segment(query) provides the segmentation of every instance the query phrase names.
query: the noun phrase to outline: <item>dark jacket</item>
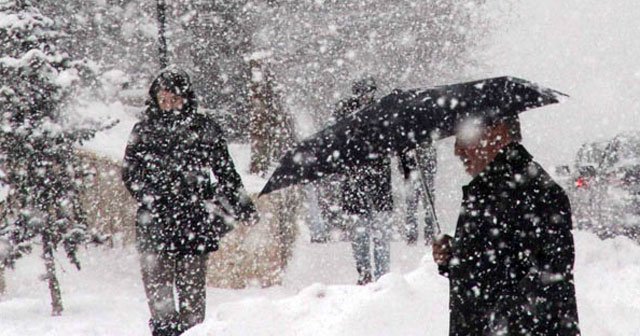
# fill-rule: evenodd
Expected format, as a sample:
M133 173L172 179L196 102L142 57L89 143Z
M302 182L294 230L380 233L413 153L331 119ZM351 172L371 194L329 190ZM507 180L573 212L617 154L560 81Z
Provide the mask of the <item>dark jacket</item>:
M578 320L573 275L574 253L570 204L565 193L533 159L523 146L513 143L503 149L486 169L463 188L463 200L451 251L452 259L447 267L441 267L439 271L450 278L450 335L579 335Z
M150 99L150 103L142 120L134 126L125 154L122 175L126 187L139 204L136 228L138 248L143 251L195 254L207 253L218 249L218 240L230 229L228 220L242 220L250 218L256 211L250 199L245 195L242 183L228 152L221 128L210 118L196 112L194 106L189 102L179 115L160 111L154 99ZM224 210L211 213L205 206L205 200L211 200Z
M412 174L421 174L430 181L426 182L433 193L435 175L437 171L437 152L434 144L429 142L424 143L418 144L416 148L409 151L402 152L399 156L399 167L403 174L405 179L410 179Z
M373 211L391 211L393 208L393 201L391 185L391 161L389 155L385 153L381 153L376 157L369 160L367 165L350 168L343 176L341 202L344 211L353 214L364 214ZM334 113L334 118L338 122L349 115L364 107L357 99L352 98L341 102Z

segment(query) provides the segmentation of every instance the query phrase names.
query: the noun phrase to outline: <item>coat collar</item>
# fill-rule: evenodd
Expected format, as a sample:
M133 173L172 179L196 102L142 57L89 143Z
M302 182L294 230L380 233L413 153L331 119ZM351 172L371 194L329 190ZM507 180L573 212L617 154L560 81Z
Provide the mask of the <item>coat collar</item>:
M500 150L492 162L467 185L463 187L463 192L466 196L471 190L482 189L492 186L512 176L517 172L521 171L532 161L533 157L520 143L512 142Z

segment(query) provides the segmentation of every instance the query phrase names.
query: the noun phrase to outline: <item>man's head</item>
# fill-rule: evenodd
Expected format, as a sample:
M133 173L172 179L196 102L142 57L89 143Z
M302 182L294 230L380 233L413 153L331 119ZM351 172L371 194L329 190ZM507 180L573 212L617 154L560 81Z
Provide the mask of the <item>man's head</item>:
M520 142L522 139L519 119L516 114L515 116L508 116L490 120L479 118L468 118L458 123L454 152L462 161L468 174L474 177L484 170L494 159L500 150L511 142Z
M365 77L361 79L353 82L352 87L352 92L353 96L357 97L361 103L367 103L375 98L375 92L377 88L375 80L373 77Z

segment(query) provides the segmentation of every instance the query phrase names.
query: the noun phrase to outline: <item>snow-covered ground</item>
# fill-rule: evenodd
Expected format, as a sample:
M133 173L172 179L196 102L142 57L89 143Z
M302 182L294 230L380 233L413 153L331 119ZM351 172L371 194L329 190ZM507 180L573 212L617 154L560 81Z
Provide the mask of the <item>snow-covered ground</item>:
M428 248L420 246L410 247L398 242L392 245L392 272L376 283L363 287L353 285L356 277L348 243L310 244L300 239L282 287L267 289L253 288L242 290L208 289L206 322L190 330L187 335L445 335L448 329L448 288L446 279L438 275ZM16 270L7 272L8 294L0 300L0 335L48 335L75 336L98 335L146 335L148 314L135 251L131 249L94 248L82 252L83 270L78 272L60 256L62 290L66 310L61 317L51 317L46 283L37 279L45 270L36 254L20 261ZM576 284L579 312L584 335L640 335L640 292L640 247L626 238L602 241L590 233L576 232Z

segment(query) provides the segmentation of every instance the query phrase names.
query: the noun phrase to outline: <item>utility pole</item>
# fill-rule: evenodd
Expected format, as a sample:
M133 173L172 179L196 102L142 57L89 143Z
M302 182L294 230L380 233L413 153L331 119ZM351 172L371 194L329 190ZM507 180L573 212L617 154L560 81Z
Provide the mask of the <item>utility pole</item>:
M166 4L165 0L157 0L157 8L159 28L159 51L160 67L163 69L167 67L168 63L167 44L165 35L166 33Z

